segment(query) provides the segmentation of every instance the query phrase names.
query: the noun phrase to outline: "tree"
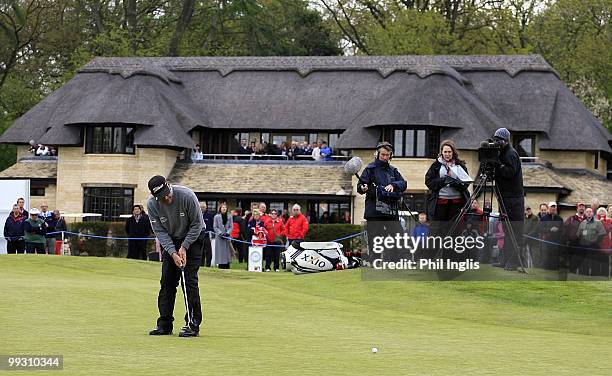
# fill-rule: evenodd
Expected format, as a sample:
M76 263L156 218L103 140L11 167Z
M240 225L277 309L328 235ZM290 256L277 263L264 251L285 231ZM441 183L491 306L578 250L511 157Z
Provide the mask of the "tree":
M533 44L535 52L543 55L559 73L562 79L575 89L575 93L608 128L612 130L612 121L609 110L605 112L603 103L610 103L612 91L612 36L612 27L610 23L612 12L612 3L608 0L558 0L538 15L527 31L529 42Z

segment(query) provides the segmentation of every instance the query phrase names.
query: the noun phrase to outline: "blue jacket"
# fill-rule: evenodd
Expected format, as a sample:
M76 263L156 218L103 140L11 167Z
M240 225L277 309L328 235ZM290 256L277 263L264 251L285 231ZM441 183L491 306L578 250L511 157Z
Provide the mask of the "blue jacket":
M4 230L4 237L11 241L18 240L24 236L24 225L27 218L23 216L19 216L16 218L10 213L5 223Z
M325 155L325 157L321 158L325 161L331 161L333 160L332 155L333 152L332 149L328 146L324 148L319 149L322 156Z
M424 224L418 223L413 230L412 235L412 237L416 238L419 237L427 237L429 234L429 226L428 224Z
M357 191L361 194L365 194L361 187L362 184L368 184L368 189L366 195L364 219L383 219L387 218L392 219L390 216L377 212L376 207L376 196L378 195L379 200L391 205L397 204L407 187L407 183L396 168L387 163L377 159L365 168L358 183ZM394 186L394 192L386 192L383 188L390 184Z

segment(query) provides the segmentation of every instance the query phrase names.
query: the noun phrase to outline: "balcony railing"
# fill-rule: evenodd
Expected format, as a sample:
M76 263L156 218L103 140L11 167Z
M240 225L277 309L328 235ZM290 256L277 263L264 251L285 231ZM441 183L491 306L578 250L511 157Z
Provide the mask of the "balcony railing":
M293 159L286 155L266 154L237 154L223 153L219 154L209 153L201 154L202 158L185 158L183 162L195 162L215 160L228 160L251 161L292 161L315 162L312 156L308 155L296 155ZM333 155L332 157L333 161L345 161L349 159L349 156L339 155ZM323 163L331 161L323 161L322 158L319 162Z

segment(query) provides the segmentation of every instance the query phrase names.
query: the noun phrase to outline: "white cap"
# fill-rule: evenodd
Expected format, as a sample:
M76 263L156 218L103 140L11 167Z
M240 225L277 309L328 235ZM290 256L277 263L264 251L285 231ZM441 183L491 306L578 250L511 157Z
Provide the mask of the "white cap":
M40 212L37 208L33 208L30 210L30 214L32 215L36 215L40 214Z
M548 205L549 207L554 206L556 207L557 205L557 203L553 201L549 202Z

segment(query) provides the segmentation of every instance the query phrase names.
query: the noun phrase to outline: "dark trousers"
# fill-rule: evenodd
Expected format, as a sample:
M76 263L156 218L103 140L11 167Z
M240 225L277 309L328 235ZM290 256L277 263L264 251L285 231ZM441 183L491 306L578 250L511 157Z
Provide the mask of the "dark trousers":
M23 254L25 250L25 241L23 240L15 240L11 241L7 241L7 253L10 254L15 254L20 253L18 254Z
M395 234L404 232L397 217L382 217L380 218L375 217L371 218L366 218L366 229L368 244L368 255L367 259L371 263L378 259L382 259L385 261L397 261L401 259L410 257L410 254L395 248L385 249L378 253L374 252L373 246L377 237L385 237L389 235L395 238Z
M147 245L147 240L128 240L128 251L127 258L134 259L147 260L147 251L146 253Z
M162 328L168 331L172 331L174 318L173 313L177 289L181 276L181 271L176 265L168 253L164 250L162 258L162 273L160 283L160 289L158 297L158 307L160 315L157 321L157 326ZM187 293L187 299L192 320L191 327L198 330L202 319L202 314L198 283L198 272L202 257L202 245L201 240L198 240L191 245L187 251L187 262L185 268L185 286ZM183 239L177 239L173 241L177 251L180 247ZM187 314L185 314L184 321L188 324Z
M203 250L202 248L203 255L201 261L201 266L210 267L211 267L212 255L212 248L210 238L208 235L201 239L202 240L202 244Z
M456 215L460 212L465 203L462 199L460 202L454 202L450 200L444 204L437 204L434 213L433 218L434 222L448 222L455 219ZM450 228L450 223L446 223L444 227L447 229ZM442 235L441 233L438 235Z
M45 254L45 243L41 243L25 242L25 249L26 253L31 254L35 254L33 253L40 254Z
M524 243L523 233L524 213L524 197L502 198L504 205L500 205L500 209L501 213L506 215L508 220L503 220L505 238L502 258L503 264L507 267L516 267L519 265L519 261L518 257L521 247ZM515 244L510 235L512 230L517 244Z
M281 251L280 242L273 242L264 248L265 269L269 269L273 261L274 270L280 269L280 255Z
M453 225L455 220L458 220L457 216L465 204L464 199L456 199L454 200L449 200L445 203L437 203L435 209L433 217L433 223L431 227L432 235L441 237L450 236L455 236L461 234L461 229L458 225L452 234L448 233ZM430 255L435 254L436 258L448 258L454 261L463 261L467 255L466 253L459 254L453 249L433 249L428 251Z
M238 255L238 260L240 263L245 262L247 262L248 256L247 248L247 244L240 241L233 240L232 243L235 250L237 251Z

